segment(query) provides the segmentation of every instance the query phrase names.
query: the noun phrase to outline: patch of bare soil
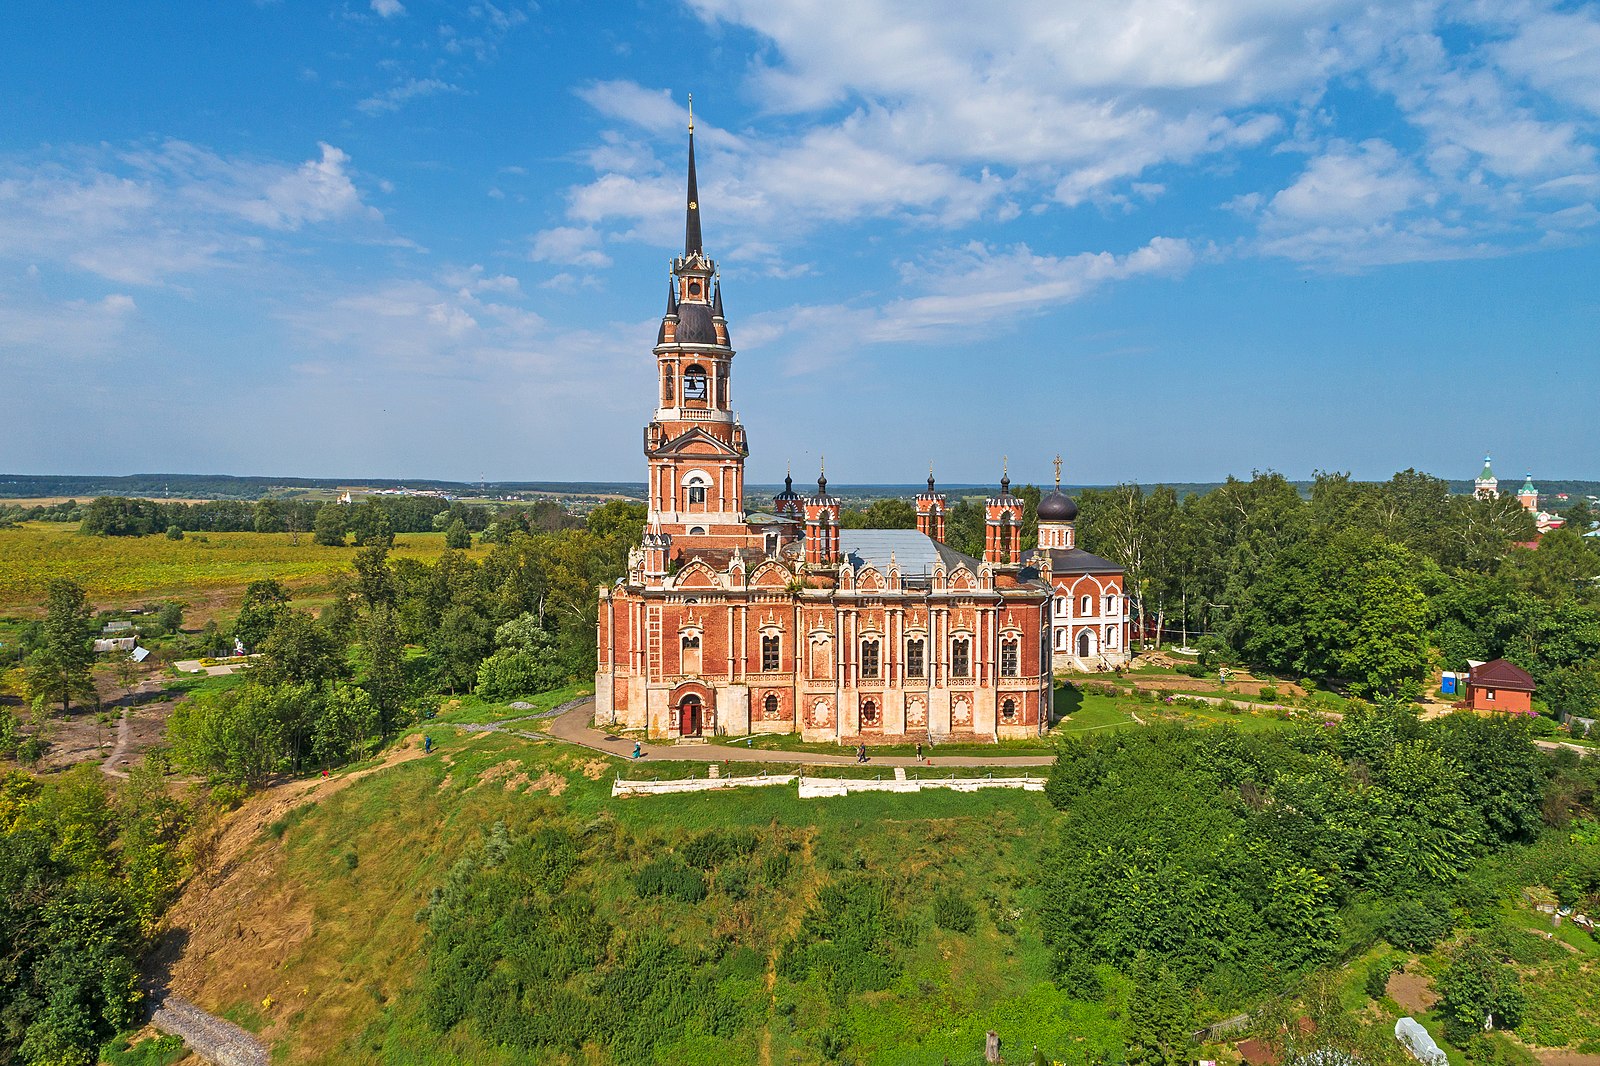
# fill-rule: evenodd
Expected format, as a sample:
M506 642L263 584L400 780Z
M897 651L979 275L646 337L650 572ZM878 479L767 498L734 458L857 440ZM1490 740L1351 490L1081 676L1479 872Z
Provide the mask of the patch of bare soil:
M604 760L592 758L587 758L581 755L563 755L557 761L557 765L564 767L571 767L579 771L588 780L598 780L605 776L611 769L611 764Z
M197 841L195 859L196 871L165 920L166 931L152 961L171 989L205 1008L221 1009L223 995L254 998L250 978L273 973L312 932L313 907L277 877L284 856L281 846L259 846L268 826L298 807L332 796L359 780L399 764L424 757L420 735L390 749L377 763L345 774L285 782L255 795L237 810L219 818Z
M516 774L523 765L521 760L510 760L490 767L478 775L475 785L484 785L504 781ZM520 775L524 782L528 779L525 773Z
M566 777L547 770L529 786L528 792L545 792L552 796L559 796L568 788L568 781ZM525 774L518 774L525 783L529 777ZM508 781L507 785L508 789L512 787L512 781Z
M1402 970L1391 975L1386 989L1387 995L1410 1014L1417 1015L1425 1013L1441 998L1433 989L1431 977Z
M1260 680L1252 678L1240 678L1235 675L1230 677L1223 689L1212 694L1224 697L1231 695L1253 698L1258 698L1263 688L1270 687L1276 690L1278 699L1288 699L1305 695L1305 690L1296 684L1271 680ZM1197 681L1208 684L1215 682L1215 677L1199 679L1179 674L1169 676L1159 675L1143 675L1130 678L1137 689L1147 691L1172 690L1195 686Z
M1586 1053L1562 1050L1536 1050L1532 1052L1537 1057L1542 1066L1600 1066L1600 1054Z

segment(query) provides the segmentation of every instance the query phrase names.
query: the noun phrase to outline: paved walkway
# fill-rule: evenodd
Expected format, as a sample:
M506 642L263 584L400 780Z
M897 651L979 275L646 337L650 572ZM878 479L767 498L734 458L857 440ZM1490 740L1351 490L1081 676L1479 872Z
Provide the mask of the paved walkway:
M814 765L855 765L857 757L844 751L835 754L759 749L708 743L644 742L642 761L669 761L767 763ZM593 712L593 700L586 700L553 719L548 736L631 761L634 741L595 728L590 724ZM1054 755L994 756L975 755L941 756L937 745L924 748L931 756L920 765L914 756L892 756L872 754L869 746L869 766L995 767L1032 767L1051 766L1055 761Z

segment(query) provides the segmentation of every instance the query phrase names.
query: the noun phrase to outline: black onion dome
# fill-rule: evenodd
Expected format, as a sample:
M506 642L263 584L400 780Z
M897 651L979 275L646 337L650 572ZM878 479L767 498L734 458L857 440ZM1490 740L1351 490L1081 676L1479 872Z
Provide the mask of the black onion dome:
M1056 491L1042 498L1037 508L1037 517L1042 522L1063 522L1072 521L1076 518L1078 511L1077 505L1072 498L1058 491Z
M679 321L675 336L676 342L687 344L717 344L716 333L710 308L703 304L684 302L678 306Z

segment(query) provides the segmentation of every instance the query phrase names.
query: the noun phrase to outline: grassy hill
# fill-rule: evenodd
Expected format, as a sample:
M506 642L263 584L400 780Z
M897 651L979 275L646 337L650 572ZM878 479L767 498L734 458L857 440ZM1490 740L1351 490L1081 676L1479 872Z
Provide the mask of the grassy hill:
M1112 1050L1118 1035L1103 1006L1073 1002L1050 983L1047 952L1030 920L1029 877L1051 808L1036 793L873 795L805 802L783 789L611 801L612 760L574 749L497 733L460 734L436 726L433 756L408 743L384 765L273 791L227 817L204 850L204 869L174 911L167 955L174 990L263 1034L277 1048L274 1061L424 1063L671 1061L676 1063L811 1062L844 1054L864 1063L978 1062L987 1028L999 1031L1007 1049ZM594 1028L621 1028L636 1057L619 1060L597 1045L520 1047L484 1034L485 1019L469 1014L451 1028L437 1025L439 974L430 975L428 904L438 889L460 893L461 871L481 863L486 839L519 840L542 831L574 842L570 874L552 899L579 903L605 930L577 946L596 953L586 971L601 1003L606 982L622 979L617 962L649 937L686 962L682 996L665 980L655 1003ZM854 930L880 921L894 931L876 947L882 973L840 976L815 952L816 928L832 920ZM662 868L694 871L706 886L702 901L641 894L640 874L661 860ZM461 918L489 929L518 912L497 889L484 895L502 904ZM706 862L708 833L756 842L751 851ZM510 931L507 941L533 946L549 921ZM864 909L850 894L864 884L881 893ZM509 899L538 895L524 884Z

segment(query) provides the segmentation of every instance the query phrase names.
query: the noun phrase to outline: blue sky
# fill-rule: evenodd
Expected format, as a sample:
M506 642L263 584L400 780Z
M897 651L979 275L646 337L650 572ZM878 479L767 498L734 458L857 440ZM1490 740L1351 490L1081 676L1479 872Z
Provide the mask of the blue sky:
M526 480L639 480L667 258L681 245L685 96L694 92L706 247L720 262L735 347L735 398L752 440L752 481L812 472L821 452L838 482L913 482L932 460L945 481L992 481L1007 454L1015 480L1044 481L1059 450L1070 481L1207 480L1269 467L1300 478L1320 467L1380 478L1407 465L1464 479L1490 450L1502 475L1599 476L1593 420L1600 394L1600 9L1569 3L1232 0L957 4L946 0L661 0L655 3L441 3L395 0L94 4L9 4L0 72L0 471L103 473L168 471Z

